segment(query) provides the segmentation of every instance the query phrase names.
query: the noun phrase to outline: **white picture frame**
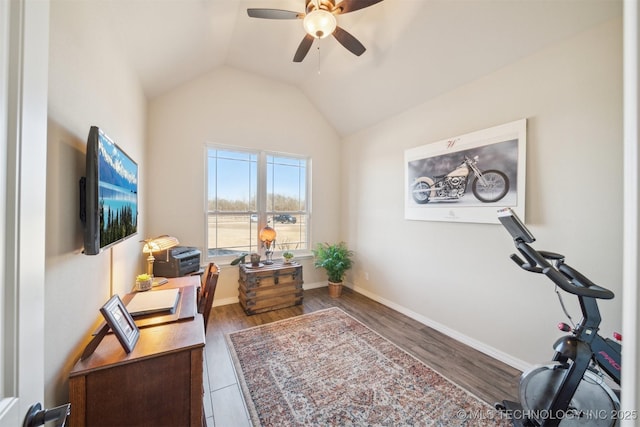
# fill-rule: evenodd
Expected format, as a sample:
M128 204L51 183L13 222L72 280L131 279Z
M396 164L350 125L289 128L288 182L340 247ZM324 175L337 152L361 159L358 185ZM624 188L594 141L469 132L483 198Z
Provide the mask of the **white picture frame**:
M497 210L507 207L513 209L524 221L525 213L526 144L526 118L513 122L431 143L406 150L404 158L405 172L405 219L412 220L490 223L498 223ZM479 169L481 177L473 171L474 167Z

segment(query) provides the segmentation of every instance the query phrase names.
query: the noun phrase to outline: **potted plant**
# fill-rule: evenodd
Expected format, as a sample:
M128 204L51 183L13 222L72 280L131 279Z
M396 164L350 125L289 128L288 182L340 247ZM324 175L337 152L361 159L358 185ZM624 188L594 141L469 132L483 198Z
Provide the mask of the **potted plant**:
M334 298L340 297L342 290L342 284L346 271L352 267L353 261L352 262L353 251L349 250L345 242L341 242L336 244L321 243L317 244L316 248L313 252L315 257L314 267L319 268L324 268L327 274L328 279L329 295Z
M292 252L287 250L288 251L283 252L282 257L283 255L284 261L285 263L289 264L294 256L294 255Z
M153 278L151 275L144 273L146 274L141 274L136 277L136 290L139 291L146 291L151 289L153 284Z

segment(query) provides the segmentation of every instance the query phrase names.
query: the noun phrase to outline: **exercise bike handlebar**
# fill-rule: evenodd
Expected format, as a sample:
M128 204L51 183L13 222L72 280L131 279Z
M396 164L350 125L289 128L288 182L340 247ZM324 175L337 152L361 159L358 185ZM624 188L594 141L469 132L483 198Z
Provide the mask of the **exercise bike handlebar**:
M545 274L549 279L566 292L580 296L602 299L614 299L614 293L607 289L597 285L573 268L563 262L564 256L555 253L543 251L537 251L524 241L516 241L516 246L527 262L523 260L516 254L511 254L511 259L523 269L532 272ZM557 261L557 269L547 261L552 260Z

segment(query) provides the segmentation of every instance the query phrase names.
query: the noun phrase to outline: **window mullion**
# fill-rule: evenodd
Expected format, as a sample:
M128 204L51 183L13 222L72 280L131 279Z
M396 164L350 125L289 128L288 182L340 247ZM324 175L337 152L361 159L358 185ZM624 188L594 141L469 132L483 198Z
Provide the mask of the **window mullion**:
M311 159L304 159L258 150L235 150L235 147L226 147L220 151L212 146L208 152L208 174L206 186L207 202L211 201L206 217L208 255L226 259L238 254L249 251L261 252L262 248L258 231L268 225L277 226L269 221L274 220L278 225L281 241L295 249L308 249L309 241L311 213L311 178L310 173ZM245 220L248 225L248 233L241 236L237 233ZM243 199L248 184L249 204ZM246 162L250 162L248 176L246 174ZM294 205L293 198L298 198L298 203ZM297 221L288 218L292 214ZM297 173L292 169L298 167ZM277 192L277 203L275 197Z
M258 231L265 227L267 224L267 216L266 212L267 204L267 172L266 155L264 152L260 152L258 156L258 164L257 168L258 172L257 187L257 195L258 223ZM261 245L258 235L255 236L257 248L260 249Z

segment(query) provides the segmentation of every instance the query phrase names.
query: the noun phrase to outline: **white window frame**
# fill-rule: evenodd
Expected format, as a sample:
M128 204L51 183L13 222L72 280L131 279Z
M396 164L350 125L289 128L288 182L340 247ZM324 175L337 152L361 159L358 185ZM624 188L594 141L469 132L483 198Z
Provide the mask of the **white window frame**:
M278 214L307 215L306 234L306 248L291 250L298 256L304 256L312 253L311 242L311 197L311 171L312 159L308 156L267 150L255 148L256 149L218 144L206 144L204 152L205 166L205 190L204 194L205 210L204 214L205 258L209 261L214 260L221 265L232 261L237 255L209 255L209 250L212 245L209 241L209 217L211 213L209 209L209 153L211 149L252 154L257 154L256 211L238 212L232 212L221 214L254 214L258 215L256 236L250 236L256 240L251 243L257 248L259 253L264 256L264 251L258 236L260 230L267 225L267 217ZM267 160L268 156L281 157L304 160L306 164L304 210L283 212L267 211ZM273 258L281 256L282 252L277 246Z

